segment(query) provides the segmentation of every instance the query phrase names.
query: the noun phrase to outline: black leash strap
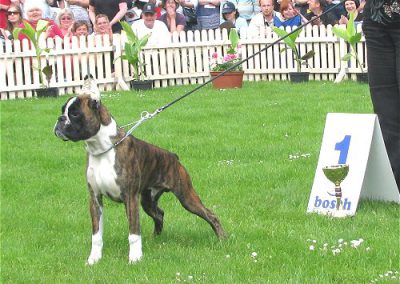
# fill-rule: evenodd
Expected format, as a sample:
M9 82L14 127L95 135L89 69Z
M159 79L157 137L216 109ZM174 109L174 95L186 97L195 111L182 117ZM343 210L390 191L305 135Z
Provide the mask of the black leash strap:
M118 141L105 150L97 153L90 153L88 149L87 150L90 154L94 156L98 156L108 152L117 146L123 141L139 126L147 120L154 117L166 109L200 89L209 83L213 81L252 58L258 55L272 46L278 43L297 31L328 13L334 9L339 5L341 5L344 0L340 0L342 1L334 5L328 9L320 15L301 25L293 31L269 44L265 47L259 51L252 55L244 59L233 65L218 75L208 80L204 83L196 87L190 91L179 97L167 104L159 108L152 113L142 112L141 119L135 123L132 123L128 125L134 124L126 133L123 138Z

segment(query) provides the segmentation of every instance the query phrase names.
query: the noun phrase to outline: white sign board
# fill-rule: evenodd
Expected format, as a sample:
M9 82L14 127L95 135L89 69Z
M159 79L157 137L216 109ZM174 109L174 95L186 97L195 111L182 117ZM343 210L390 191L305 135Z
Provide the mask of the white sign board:
M321 148L313 185L308 205L307 212L313 212L331 215L335 217L342 217L355 215L360 196L367 199L373 199L400 203L400 197L384 144L377 116L374 114L351 114L329 113L327 116ZM322 170L323 167L330 166L340 164L349 164L349 170L348 174L341 184L342 194L342 203L340 209L336 211L336 197L331 195L335 190L335 185L327 179Z

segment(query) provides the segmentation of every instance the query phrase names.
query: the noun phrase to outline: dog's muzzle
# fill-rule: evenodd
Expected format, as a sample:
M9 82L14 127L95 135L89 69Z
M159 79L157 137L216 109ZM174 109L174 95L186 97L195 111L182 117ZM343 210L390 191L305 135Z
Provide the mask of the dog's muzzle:
M65 125L66 120L67 120L65 116L60 116L54 127L54 132L56 136L65 141L71 140L69 138L65 136L62 129L63 129L62 125Z

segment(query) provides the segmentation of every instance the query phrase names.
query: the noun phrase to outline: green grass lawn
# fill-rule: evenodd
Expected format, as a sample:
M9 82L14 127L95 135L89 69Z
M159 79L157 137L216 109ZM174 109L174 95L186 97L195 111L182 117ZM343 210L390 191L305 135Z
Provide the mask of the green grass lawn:
M327 112L371 113L372 109L367 86L351 82L336 84L329 82L312 82L304 84L292 84L285 82L245 82L243 89L220 91L207 86L144 124L133 133L137 137L177 153L192 177L194 185L204 204L216 213L229 237L224 241L219 241L207 223L183 209L172 194L164 194L159 203L165 212L164 232L159 236L153 237L153 221L141 211L141 219L144 259L135 265L128 265L128 228L123 206L105 199L105 225L103 259L93 267L84 265L90 252L91 230L85 175L85 151L82 143L64 142L54 136L53 127L66 98L1 101L1 283L170 283L187 282L210 283L374 283L399 283L400 212L399 205L381 202L361 201L355 218L334 219L314 214L305 214L316 167ZM127 92L104 93L102 99L120 125L136 120L143 110L152 111L190 90L190 86L159 89L143 93ZM357 248L351 248L350 241L361 239L365 241ZM290 157L308 154L296 160ZM341 249L337 255L331 251Z

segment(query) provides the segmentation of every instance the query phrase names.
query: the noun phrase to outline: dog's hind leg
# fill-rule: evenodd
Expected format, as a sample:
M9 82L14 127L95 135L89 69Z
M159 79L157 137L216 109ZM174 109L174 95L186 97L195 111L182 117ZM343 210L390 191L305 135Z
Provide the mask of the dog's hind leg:
M184 208L202 218L210 224L218 238L223 239L225 238L225 234L220 223L218 219L213 212L204 206L201 201L199 197L195 191L192 185L191 180L188 174L182 165L179 173L181 177L180 179L180 183L176 185L174 189L170 189L176 196L181 203Z
M155 196L152 196L152 190L148 189L147 189L142 192L141 199L141 204L145 212L151 217L152 217L155 225L154 230L154 235L158 235L162 232L163 226L163 219L164 213L162 209L157 206L158 200L161 195L162 195L163 191L159 191Z
M210 224L218 238L223 239L225 238L225 234L220 223L218 219L212 211L204 206L198 196L195 192L193 188L189 188L180 194L176 194L183 207L190 212L193 213L207 221Z

